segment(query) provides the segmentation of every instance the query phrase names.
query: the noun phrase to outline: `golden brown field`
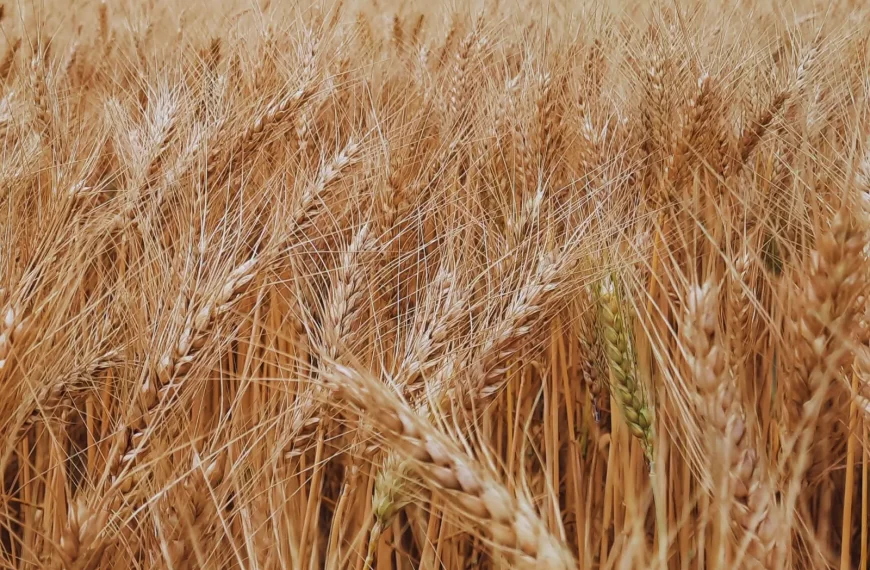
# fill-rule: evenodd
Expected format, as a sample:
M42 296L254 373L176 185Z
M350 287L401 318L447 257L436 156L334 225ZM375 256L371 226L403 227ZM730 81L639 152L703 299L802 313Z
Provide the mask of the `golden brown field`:
M859 2L500 0L467 3L442 0L196 1L20 0L3 4L0 38L0 570L371 569L861 569L870 568L870 63L870 11Z

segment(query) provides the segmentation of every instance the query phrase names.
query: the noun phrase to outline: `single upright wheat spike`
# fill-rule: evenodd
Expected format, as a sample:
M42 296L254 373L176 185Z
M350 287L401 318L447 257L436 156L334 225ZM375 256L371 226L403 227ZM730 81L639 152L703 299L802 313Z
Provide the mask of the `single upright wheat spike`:
M697 91L690 103L685 123L666 166L669 183L676 187L684 183L687 175L687 163L694 153L703 151L712 141L704 140L710 138L707 127L714 112L713 106L715 102L712 92L712 80L709 75L703 74L697 82Z
M827 398L830 385L838 371L852 360L851 337L857 329L856 298L867 291L868 278L864 255L867 244L867 236L861 215L851 221L843 211L835 216L830 228L818 237L816 249L812 254L809 271L798 301L799 313L795 315L795 332L799 341L796 346L797 380L802 386L798 393L809 393L811 398L803 403L796 434L799 439L799 459L793 473L793 484L798 484L806 468L806 456L813 440L820 413Z
M752 338L752 319L754 315L754 309L753 304L754 296L751 289L752 283L750 279L751 258L748 250L744 249L734 260L733 274L727 278L728 288L728 329L730 342L729 359L734 371L739 374L751 374L751 360L753 339Z
M474 55L475 45L478 40L476 31L472 31L462 41L454 63L452 78L453 82L450 89L449 110L450 116L457 120L460 118L459 114L466 103L469 66Z
M553 167L555 162L561 159L562 142L561 121L561 99L565 81L564 76L554 80L550 74L546 72L541 79L541 92L536 105L537 120L536 143L536 152L540 161L540 168L549 169ZM538 178L543 178L547 175L543 171Z
M514 555L521 567L563 569L574 568L572 557L561 542L549 532L527 500L510 492L498 479L428 422L414 412L382 384L359 369L335 363L330 369L334 372L328 380L338 398L352 406L361 414L383 430L382 437L398 450L413 458L411 466L431 490L445 496L465 519L486 533L496 546Z
M620 302L616 285L612 279L607 279L599 292L599 315L606 355L611 373L611 391L614 398L618 403L632 435L640 440L647 458L652 461L654 454L654 436L652 423L653 419L652 412L648 407L644 393L636 377L635 358L631 342L631 332L626 326L623 306Z
M783 518L774 496L774 488L763 459L752 445L745 413L726 365L724 348L720 340L716 291L714 284L708 280L702 287L693 287L687 296L681 338L687 352L686 356L697 393L697 404L700 420L706 425L705 434L710 455L723 461L727 471L729 498L733 495L732 511L735 520L750 538L750 553L761 567L769 568L775 562L774 551L781 536Z
M377 194L378 214L375 218L378 224L376 231L388 240L394 238L393 234L397 231L396 224L399 219L407 213L411 204L408 202L409 194L406 182L401 173L403 165L396 151L391 151L389 159L389 165L385 183L381 185Z
M52 126L52 116L49 98L51 87L50 83L53 79L48 69L49 64L47 60L48 56L48 45L39 45L36 49L36 53L33 58L31 64L31 79L34 92L35 116L37 128L40 132L44 132Z
M662 148L670 139L668 128L668 92L665 82L665 75L669 69L669 60L658 46L651 48L648 65L642 77L644 98L641 113L641 119L644 132L643 146L646 153L652 157L657 157ZM654 162L647 171L652 175L657 172ZM655 177L650 180L655 182Z
M523 205L527 198L527 194L537 187L533 170L533 157L528 134L525 130L523 122L519 118L521 106L517 95L511 99L511 110L514 115L511 132L515 163L513 177L515 201Z
M100 39L104 45L108 49L111 31L110 27L108 6L106 0L101 0L99 7L98 17L99 35Z
M342 252L339 265L324 310L322 325L323 349L329 359L337 359L351 336L351 332L359 325L358 320L366 299L364 286L365 268L367 264L366 254L373 253L376 241L371 234L369 223L365 223L356 232L346 251Z

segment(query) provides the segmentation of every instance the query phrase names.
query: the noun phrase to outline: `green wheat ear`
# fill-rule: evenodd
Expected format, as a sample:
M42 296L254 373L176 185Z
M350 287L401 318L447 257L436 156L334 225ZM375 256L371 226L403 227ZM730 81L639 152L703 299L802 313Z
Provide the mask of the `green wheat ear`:
M630 331L625 324L625 311L620 302L619 292L614 278L607 278L598 288L599 325L611 374L611 387L614 397L618 403L632 435L640 440L648 461L652 464L654 436L652 426L653 416L635 374L635 360Z

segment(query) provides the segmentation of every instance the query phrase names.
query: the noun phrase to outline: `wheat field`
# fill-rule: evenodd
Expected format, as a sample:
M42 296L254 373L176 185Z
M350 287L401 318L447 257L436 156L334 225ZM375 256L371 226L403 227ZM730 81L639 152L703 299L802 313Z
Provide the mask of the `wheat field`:
M774 569L869 570L870 518L870 8L853 1L550 0L457 2L412 0L16 1L3 3L0 17L0 569L167 570Z

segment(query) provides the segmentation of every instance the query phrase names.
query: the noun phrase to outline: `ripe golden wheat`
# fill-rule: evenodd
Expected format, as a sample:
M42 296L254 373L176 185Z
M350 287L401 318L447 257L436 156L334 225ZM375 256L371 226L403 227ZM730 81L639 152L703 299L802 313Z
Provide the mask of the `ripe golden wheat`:
M471 569L869 569L870 519L870 10L855 1L736 2L593 0L438 2L387 0L66 2L25 0L0 7L0 537L0 568L88 570Z

